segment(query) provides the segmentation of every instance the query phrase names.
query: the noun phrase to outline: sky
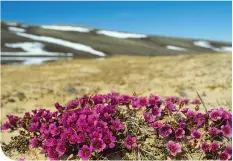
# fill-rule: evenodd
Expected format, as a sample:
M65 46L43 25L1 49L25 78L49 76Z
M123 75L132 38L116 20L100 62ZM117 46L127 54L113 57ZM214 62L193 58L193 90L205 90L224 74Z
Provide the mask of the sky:
M29 24L41 25L42 24L56 24L79 25L110 30L157 35L177 37L198 38L213 40L232 41L232 5L230 1L226 2L205 2L201 1L195 2L187 2L183 1L177 2L119 2L69 2L42 1L32 2L5 2L2 2L1 16L2 20L17 21Z

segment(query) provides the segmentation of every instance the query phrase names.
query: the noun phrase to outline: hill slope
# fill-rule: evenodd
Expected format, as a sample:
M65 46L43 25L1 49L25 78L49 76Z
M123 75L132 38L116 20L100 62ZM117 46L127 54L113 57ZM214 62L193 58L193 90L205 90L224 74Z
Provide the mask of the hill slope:
M23 23L13 23L2 21L1 26L2 39L1 43L2 53L3 56L38 56L39 54L50 56L55 52L54 56L66 56L83 57L87 58L117 55L134 55L147 56L172 55L206 53L231 52L231 43L224 42L210 41L191 39L177 38L145 35L103 30L77 26L49 25L36 26L21 24Z

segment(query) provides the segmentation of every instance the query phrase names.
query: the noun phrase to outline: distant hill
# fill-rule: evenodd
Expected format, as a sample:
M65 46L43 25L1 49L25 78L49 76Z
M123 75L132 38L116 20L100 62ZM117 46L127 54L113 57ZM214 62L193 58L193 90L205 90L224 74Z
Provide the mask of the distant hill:
M119 55L132 55L149 56L172 55L189 54L210 53L231 52L231 43L196 39L190 39L169 37L146 35L104 30L78 26L58 25L44 25L40 26L28 25L16 22L11 22L1 21L1 32L2 36L1 47L1 56L36 56L40 55L47 56L69 56L89 58L96 57Z

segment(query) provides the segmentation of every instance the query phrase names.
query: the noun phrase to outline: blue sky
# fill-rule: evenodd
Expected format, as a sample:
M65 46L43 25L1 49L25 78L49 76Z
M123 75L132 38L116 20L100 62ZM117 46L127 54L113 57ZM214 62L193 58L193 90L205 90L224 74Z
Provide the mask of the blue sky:
M74 24L98 28L121 31L158 35L194 38L201 38L215 40L232 41L232 7L231 2L155 2L78 2L40 2L2 2L2 20L18 21L29 24Z

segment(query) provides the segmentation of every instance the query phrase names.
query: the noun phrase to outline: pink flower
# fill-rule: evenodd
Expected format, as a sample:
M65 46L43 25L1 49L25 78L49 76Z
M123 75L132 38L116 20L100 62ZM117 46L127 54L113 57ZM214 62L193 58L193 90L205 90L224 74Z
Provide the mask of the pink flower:
M177 153L181 153L182 152L181 147L179 143L176 143L172 141L169 141L167 145L167 149L170 153L172 156L176 156Z
M228 160L232 157L226 152L223 152L219 154L219 160L223 161Z
M196 113L190 109L188 109L185 115L190 119L190 118L194 118L196 115Z
M148 103L148 101L146 97L140 97L139 100L139 106L142 107L146 107Z
M146 107L148 103L148 101L146 97L142 97L138 98L139 97L134 97L133 99L132 106L135 108L140 107L138 108Z
M202 103L201 102L200 99L196 98L194 99L193 99L191 103L194 104L198 105Z
M150 124L149 125L155 129L157 129L163 126L163 124L156 121Z
M197 114L196 115L193 119L193 122L197 124L197 127L202 127L206 122L206 114L199 113Z
M163 124L163 126L159 128L159 131L160 135L164 136L165 137L171 134L172 132L171 126L168 124Z
M210 148L210 144L209 144L205 142L203 143L202 143L200 147L202 152L206 153L209 152Z
M62 106L58 103L57 101L54 105L57 110L60 111L64 110L66 108Z
M25 161L25 158L23 157L21 157L17 160L20 161Z
M218 151L220 146L219 145L217 142L214 142L210 144L210 150L215 153L216 152Z
M156 106L155 107L157 106L158 108L162 103L162 101L160 97L155 95L153 95L151 94L148 101L150 102L148 103L152 106Z
M111 125L112 123L111 128L113 130L118 131L122 129L124 129L124 125L122 124L121 123L119 119L115 120L111 120Z
M225 151L227 153L231 156L232 156L232 146L226 146Z
M186 132L182 129L184 128L179 128L175 130L175 135L176 139L180 139L184 137L185 133Z
M6 123L2 124L1 129L4 131L8 130L10 127L10 126L9 122L4 122Z
M65 155L64 154L66 151L66 144L62 142L60 142L57 144L56 151L58 152L59 156Z
M124 143L124 144L128 150L129 149L136 148L137 147L136 138L137 137L133 137L129 135L125 138Z
M174 104L179 103L180 99L177 97L166 97L165 100L166 103L170 103Z
M107 144L109 148L114 148L115 147L116 137L115 137L110 134L106 135L103 139L105 143L106 144Z
M52 135L53 137L59 135L60 133L60 129L54 124L50 124L49 127L49 131Z
M70 144L76 144L77 142L77 135L75 134L73 134L69 136L68 140Z
M91 133L90 136L92 138L102 138L102 135L100 131L95 131Z
M187 105L189 103L189 99L187 98L182 98L181 101L181 103L183 103Z
M155 119L153 115L149 113L144 113L143 116L144 114L144 118L147 123L150 123L154 121Z
M177 109L175 105L169 102L165 104L167 105L165 106L167 110L168 109L170 111L174 111L172 112L177 111Z
M34 136L30 141L30 145L32 148L36 148L39 144L38 139Z
M187 123L183 120L179 122L179 127L182 128L186 128L187 127Z
M231 120L232 116L231 112L227 111L222 107L218 110L221 111L222 115L222 118Z
M162 112L161 108L155 107L153 108L152 109L152 114L156 117L160 117L161 115L161 110Z
M77 132L76 140L77 138L76 142L78 143L82 143L86 142L86 137L87 139L86 133L80 132L78 134Z
M196 140L200 139L202 135L201 136L201 132L200 132L196 129L194 128L191 132L192 139L193 138Z
M131 103L132 98L130 96L126 95L121 95L119 98L120 103L124 104L128 104Z
M222 117L222 112L221 111L217 109L215 109L211 110L211 112L209 114L210 119L213 121L217 121L221 119Z
M48 138L50 139L46 139L45 144L47 147L55 147L57 144L57 140L53 138Z
M92 148L88 147L87 145L83 145L81 149L78 153L78 156L82 158L82 160L89 160L87 159L91 158Z
M98 138L93 138L91 141L91 147L90 145L91 149L92 149L96 152L101 152L104 148L105 150L106 145L103 141L102 139Z
M220 130L215 127L210 127L208 128L208 132L211 136L215 136L219 134L220 132Z
M232 127L231 129L230 125L224 125L226 126L222 125L221 128L221 130L224 136L228 137L232 137Z
M58 160L58 156L59 158L57 151L52 148L50 148L47 150L48 156L48 158L51 160Z

